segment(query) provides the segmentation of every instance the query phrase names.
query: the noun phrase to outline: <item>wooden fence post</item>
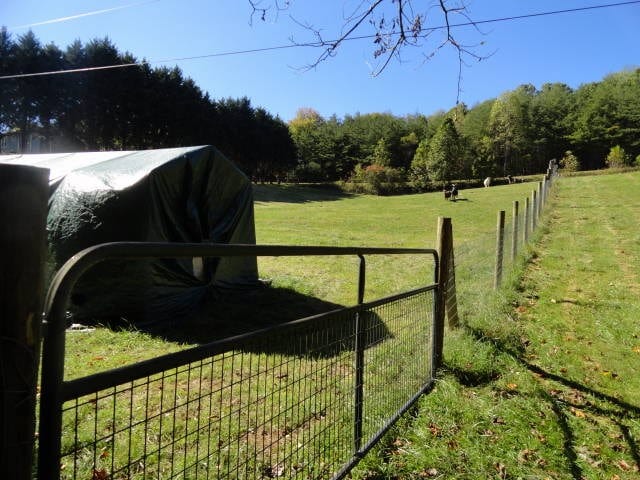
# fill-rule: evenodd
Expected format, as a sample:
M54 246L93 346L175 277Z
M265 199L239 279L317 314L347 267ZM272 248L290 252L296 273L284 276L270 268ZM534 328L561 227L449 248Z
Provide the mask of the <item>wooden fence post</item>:
M434 371L442 365L442 356L445 316L448 316L450 327L458 327L458 319L455 288L455 278L453 275L454 264L453 263L453 239L451 218L439 217L438 220L436 247L439 259L438 277L437 281L439 294L437 299L436 312L436 318L434 318L433 341L433 355L432 366Z
M544 207L544 199L545 201L544 194L544 187L543 182L539 182L538 185L538 199L539 204L538 211L538 218L540 218Z
M499 211L497 218L496 243L496 256L494 280L494 288L496 289L500 286L502 278L503 263L504 241L504 231L505 215L505 211Z
M27 166L2 164L0 168L0 364L2 379L0 390L2 400L0 450L0 479L29 480L32 474L33 450L35 426L36 390L37 386L46 252L46 223L49 188L49 170Z
M519 214L519 202L515 200L513 204L512 223L512 238L511 259L513 263L517 257L518 247L518 236Z
M529 235L530 215L530 204L529 199L527 196L525 199L524 214L523 243L525 246L528 242Z
M536 228L537 213L538 211L537 193L536 190L533 190L532 193L531 217L531 234L532 232L532 235Z

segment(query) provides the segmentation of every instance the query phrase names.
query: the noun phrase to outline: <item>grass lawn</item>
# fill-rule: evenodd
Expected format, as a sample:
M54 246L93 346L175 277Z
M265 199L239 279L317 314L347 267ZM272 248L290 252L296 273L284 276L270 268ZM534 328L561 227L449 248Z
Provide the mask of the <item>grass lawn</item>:
M350 196L332 190L284 185L255 186L256 242L263 244L434 247L438 216L452 217L460 307L464 328L445 334L445 368L434 392L421 400L419 409L392 431L353 475L362 478L636 478L640 464L640 394L640 379L633 377L640 363L639 290L640 276L640 173L627 174L562 179L557 186L540 230L536 233L537 247L527 251L499 292L492 292L496 212L505 209L509 221L514 200L522 206L537 184L531 183L461 191L459 202L445 202L440 193L392 197ZM355 304L357 287L357 259L312 257L307 259L260 258L260 275L273 281L274 290L301 312ZM65 369L67 379L155 356L219 335L219 325L199 322L197 337L166 337L137 331L117 332L105 329L67 334L68 360ZM433 275L428 259L383 257L367 261L367 301L423 283ZM250 328L254 317L273 310L284 320L290 314L269 299L256 299L253 311L240 301L227 301L224 313L239 309Z
M538 243L527 260L488 316L467 316L465 328L445 338L445 370L434 393L423 399L415 416L394 432L376 457L370 457L364 475L370 478L485 478L638 479L640 466L640 379L637 375L640 359L640 173L561 179Z
M498 208L510 212L514 199L523 202L537 183L526 183L485 189L462 190L458 202L444 202L441 193L387 197L342 194L338 190L287 185L255 185L256 243L264 244L434 248L438 216L452 217L457 261L470 266L457 273L461 288L473 294L492 285L496 214ZM268 296L253 295L250 302L232 295L215 305L218 311L210 311L187 327L188 333L161 331L159 336L137 331L116 332L101 327L92 332L67 333L68 358L65 367L65 378L69 379L119 366L179 349L186 344L201 343L220 336L225 315L230 316L234 325L244 328L263 326L261 319L266 315L276 317L274 321L298 318L300 314L311 314L331 309L338 305L356 304L358 267L357 258L322 257L294 258L259 258L259 276L272 280L274 288ZM367 263L367 288L365 300L371 300L431 281L433 277L430 257L412 258L395 256L391 257L371 257Z

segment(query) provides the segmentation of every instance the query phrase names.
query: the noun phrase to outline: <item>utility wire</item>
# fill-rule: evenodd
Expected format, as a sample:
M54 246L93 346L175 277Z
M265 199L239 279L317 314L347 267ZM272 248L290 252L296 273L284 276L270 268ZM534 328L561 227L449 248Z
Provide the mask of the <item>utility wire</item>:
M121 68L190 60L257 53L295 48L314 47L319 47L330 45L333 41L298 43L243 50L239 50L184 57L150 61L144 61L93 67L31 73L0 76L0 80L13 79L83 72ZM461 23L451 24L447 27L453 28L511 21L546 16L579 12L600 9L640 4L640 0L629 1L559 10L526 14L485 20L471 21ZM446 25L422 29L423 33L418 37L426 37L431 32L446 29ZM352 36L342 41L353 40L374 39L376 35ZM391 35L398 34L398 32L392 32Z

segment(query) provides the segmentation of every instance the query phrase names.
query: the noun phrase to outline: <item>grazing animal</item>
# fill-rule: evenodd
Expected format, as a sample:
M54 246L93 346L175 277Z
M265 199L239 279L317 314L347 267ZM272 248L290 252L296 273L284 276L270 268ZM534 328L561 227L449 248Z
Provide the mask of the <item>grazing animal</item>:
M446 184L443 188L443 193L445 200L447 200L456 201L458 193L458 190L456 184L452 184L448 186Z
M484 187L489 187L491 184L491 177L487 177L486 179L485 177L484 183L483 181Z
M452 201L456 201L457 200L458 192L457 186L454 184L452 184L451 187L450 192L450 196Z

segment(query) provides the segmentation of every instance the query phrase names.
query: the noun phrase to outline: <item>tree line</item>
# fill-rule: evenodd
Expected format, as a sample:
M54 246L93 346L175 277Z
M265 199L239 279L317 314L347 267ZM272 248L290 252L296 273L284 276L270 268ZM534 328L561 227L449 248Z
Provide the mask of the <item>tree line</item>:
M218 148L248 175L254 177L282 175L296 165L296 150L286 123L262 108L254 108L248 98L214 100L176 67L153 68L143 62L138 66L80 72L69 74L16 78L0 80L0 135L16 134L22 143L16 150L24 151L30 135L38 135L44 143L46 152L109 150L128 150L212 144ZM15 39L3 28L0 32L0 76L138 63L133 54L120 52L109 39L96 39L83 44L78 40L63 50L53 44L42 45L31 31Z
M527 84L471 107L461 103L447 112L398 116L386 112L324 117L311 108L301 108L287 124L261 107L253 107L248 98L214 100L176 67L152 68L129 53L122 53L107 39L95 39L83 45L79 40L62 50L53 44L42 45L31 31L15 39L4 29L0 30L0 76L5 75L138 63L138 66L55 75L0 79L0 136L17 132L24 143L29 134L38 134L48 145L48 151L140 149L213 144L254 179L286 179L298 181L343 181L348 185L371 185L376 192L383 183L421 191L450 180L543 173L552 157L575 169L595 169L611 164L631 164L640 159L640 69L621 71L575 89L561 83L546 83L539 89Z
M480 179L489 176L516 176L545 172L550 160L554 158L563 165L574 170L596 169L612 165L640 165L640 68L610 74L601 81L585 84L575 90L562 83L548 83L537 89L532 85L522 85L495 98L480 103L470 108L461 103L447 112L441 111L428 116L418 115L402 117L378 113L325 119L311 109L301 109L289 125L303 163L297 167L310 169L323 179L349 178L355 183L397 183L408 182L417 190L426 189L443 182L459 179Z

